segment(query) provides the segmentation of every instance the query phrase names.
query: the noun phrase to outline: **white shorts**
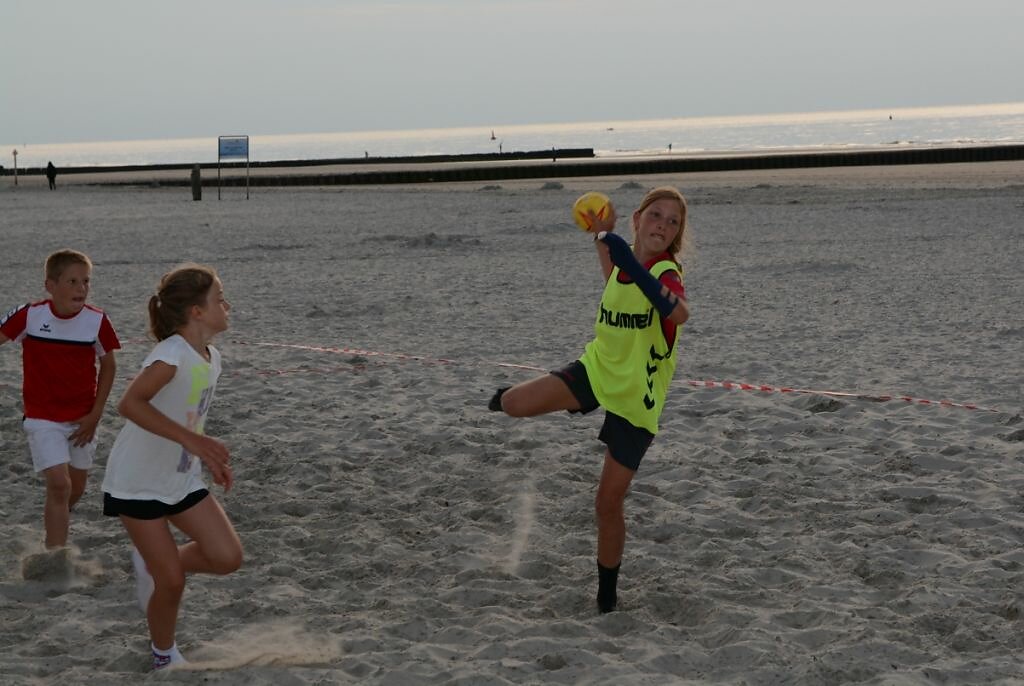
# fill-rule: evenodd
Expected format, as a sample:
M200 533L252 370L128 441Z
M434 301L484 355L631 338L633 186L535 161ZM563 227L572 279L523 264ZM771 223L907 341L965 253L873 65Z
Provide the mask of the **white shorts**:
M69 437L78 428L77 424L65 422L61 423L40 419L26 418L22 424L26 433L35 471L40 472L55 466L68 463L78 469L85 470L91 468L96 448L96 439L81 447L75 446Z

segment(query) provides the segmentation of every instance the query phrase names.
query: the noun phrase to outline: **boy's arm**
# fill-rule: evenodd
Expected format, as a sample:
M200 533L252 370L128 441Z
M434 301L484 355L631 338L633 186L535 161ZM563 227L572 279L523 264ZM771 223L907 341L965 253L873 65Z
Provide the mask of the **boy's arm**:
M109 351L103 357L99 358L99 369L96 396L92 410L86 415L77 420L78 427L69 437L75 446L83 446L93 440L99 423L101 419L112 387L116 372L116 363L113 351Z
M0 315L0 344L15 340L21 335L27 325L27 313L30 306L29 303L16 307Z

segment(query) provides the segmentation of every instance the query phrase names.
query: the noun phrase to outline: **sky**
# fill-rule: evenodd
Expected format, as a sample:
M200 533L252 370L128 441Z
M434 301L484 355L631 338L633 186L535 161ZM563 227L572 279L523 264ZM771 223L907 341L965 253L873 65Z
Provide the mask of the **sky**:
M626 120L1024 102L1024 2L1017 0L433 0L0 0L0 141L51 143L194 137L233 132L257 135Z

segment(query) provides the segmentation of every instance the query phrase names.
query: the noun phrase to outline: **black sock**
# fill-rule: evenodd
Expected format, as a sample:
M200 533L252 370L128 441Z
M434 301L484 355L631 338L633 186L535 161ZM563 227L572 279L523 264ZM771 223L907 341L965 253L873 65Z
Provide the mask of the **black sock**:
M605 567L598 562L599 587L597 595L597 601L598 607L601 613L611 612L615 609L617 602L617 579L621 563L613 568Z
M499 388L489 402L488 409L492 411L503 411L501 403L501 397L510 387L502 387L504 388Z

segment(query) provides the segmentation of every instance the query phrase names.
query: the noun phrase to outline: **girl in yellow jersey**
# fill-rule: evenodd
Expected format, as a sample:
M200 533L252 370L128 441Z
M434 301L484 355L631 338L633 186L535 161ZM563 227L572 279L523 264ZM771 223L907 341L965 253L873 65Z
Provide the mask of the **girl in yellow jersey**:
M595 336L577 361L560 370L508 388L498 390L488 407L515 417L530 417L561 410L586 413L603 406L607 413L599 437L607 446L596 498L598 583L597 604L601 612L613 611L617 602L617 579L625 541L624 500L635 473L658 428L659 419L676 364L680 326L690 317L678 259L686 229L687 203L676 188L661 187L647 193L632 216L633 246L612 232L616 219L613 207L604 220L590 212L591 229L606 284L595 323Z

